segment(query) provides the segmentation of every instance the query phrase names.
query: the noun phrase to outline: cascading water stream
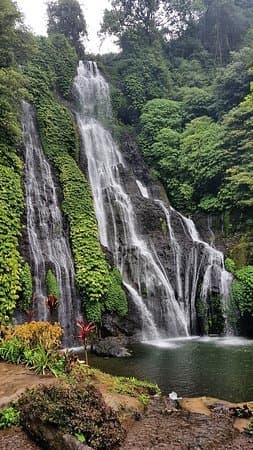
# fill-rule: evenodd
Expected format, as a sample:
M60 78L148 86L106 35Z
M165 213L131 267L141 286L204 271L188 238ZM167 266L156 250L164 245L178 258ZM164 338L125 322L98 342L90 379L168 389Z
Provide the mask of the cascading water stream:
M223 304L225 323L225 332L229 332L229 325L227 321L227 310L231 289L232 279L232 275L226 271L224 264L224 254L200 239L194 223L191 219L184 217L182 214L178 213L186 230L193 242L193 248L189 258L188 266L193 268L198 260L198 253L202 250L202 256L199 263L199 267L194 267L194 276L195 280L193 284L194 288L191 296L190 303L193 304L196 296L196 286L198 286L200 273L202 273L202 286L200 294L200 298L202 302L206 303L209 295L214 291L214 287L219 294Z
M77 120L88 165L89 178L93 193L94 204L98 222L101 243L111 251L120 270L124 281L138 310L142 301L143 327L143 338L152 338L163 335L168 336L188 335L187 322L184 312L175 298L174 292L165 271L142 237L138 235L135 215L130 196L126 192L120 173L125 166L125 162L110 133L99 120L111 119L110 94L108 85L97 69L93 62L86 65L80 62L74 85L74 91L80 106L77 116ZM161 300L157 309L158 298ZM146 303L144 297L149 298Z
M81 159L87 163L89 180L92 188L95 211L97 217L101 244L109 249L122 275L123 281L142 320L142 339L155 339L167 337L188 336L194 328L192 324L196 321L195 302L201 276L203 280L201 296L204 300L213 287L213 274L220 279L217 289L222 294L224 288L222 280L224 270L223 257L221 253L199 240L194 224L160 201L150 197L147 187L139 180L135 180L136 188L145 199L158 205L162 210L167 222L169 245L175 268L173 277L176 281L175 285L157 252L153 241L139 233L138 220L134 204L127 190L126 181L127 166L124 159L106 126L112 120L109 86L99 72L95 63L91 62L85 64L80 62L74 84L74 94L78 108L76 112L77 122L82 140ZM189 244L191 251L186 254L171 220L171 214L175 215L185 239ZM205 249L201 255L200 248Z
M27 229L31 264L33 271L33 282L34 286L33 307L37 320L50 320L50 315L46 301L46 274L48 269L52 270L56 277L60 293L60 297L58 309L58 319L64 330L64 345L70 345L74 342L73 333L75 326L75 317L79 316L80 305L75 292L74 275L74 267L67 237L64 232L63 221L58 201L56 189L51 170L43 152L36 127L35 116L33 109L28 103L22 101L25 156L25 186L27 221Z

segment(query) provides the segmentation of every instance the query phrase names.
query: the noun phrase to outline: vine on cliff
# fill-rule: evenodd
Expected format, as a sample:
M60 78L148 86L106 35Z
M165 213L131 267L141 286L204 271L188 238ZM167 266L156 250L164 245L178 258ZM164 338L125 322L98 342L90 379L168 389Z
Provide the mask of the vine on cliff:
M8 68L4 69L0 69L0 171L1 175L0 182L0 246L1 250L0 261L0 323L8 323L17 304L22 289L20 276L21 270L22 258L19 251L19 239L21 235L21 219L24 208L24 201L21 182L21 178L22 162L17 154L21 141L22 131L21 133L19 101L21 97L27 94L25 89L26 83L25 77L13 68Z

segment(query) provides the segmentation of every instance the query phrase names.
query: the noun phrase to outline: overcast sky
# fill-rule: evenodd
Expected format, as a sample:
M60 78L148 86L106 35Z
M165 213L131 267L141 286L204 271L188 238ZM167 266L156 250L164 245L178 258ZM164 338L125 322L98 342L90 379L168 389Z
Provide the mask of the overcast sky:
M100 52L105 53L111 51L116 51L116 47L113 43L111 39L106 39L101 48L100 47L100 41L97 35L102 19L104 9L110 5L110 0L78 0L83 9L88 28L89 37L89 41L86 46L87 50L96 53ZM25 16L25 23L30 26L35 33L45 35L46 33L46 23L47 19L46 12L46 6L47 0L15 0Z

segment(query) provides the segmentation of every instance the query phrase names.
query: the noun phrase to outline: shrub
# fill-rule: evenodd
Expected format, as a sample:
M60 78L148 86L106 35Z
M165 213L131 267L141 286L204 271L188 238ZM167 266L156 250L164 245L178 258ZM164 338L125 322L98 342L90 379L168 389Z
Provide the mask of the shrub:
M225 261L225 267L227 271L233 274L235 273L236 267L235 262L230 258L226 258Z
M117 415L111 408L106 406L101 394L94 386L89 385L85 387L79 384L71 385L65 383L52 386L41 386L25 393L18 401L17 406L20 411L21 424L28 432L32 433L33 437L46 445L48 445L40 434L40 426L31 427L31 423L42 424L51 428L61 430L62 432L74 435L83 435L86 443L95 449L108 450L118 448L125 435Z
M237 305L240 312L243 316L246 312L253 316L253 266L246 266L235 272L235 280L233 281L232 290L233 299Z
M10 427L14 425L18 425L20 416L19 411L12 407L7 407L0 410L0 429L6 428Z
M1 342L0 349L0 359L13 363L18 363L22 362L24 345L16 338L14 337L9 338L9 336L7 340L3 339Z
M20 276L21 280L21 291L22 289L21 296L21 301L19 305L19 309L23 311L25 311L29 308L32 297L33 291L32 279L31 270L29 265L26 261L23 265Z
M52 373L57 377L61 375L64 375L65 371L66 364L66 360L64 356L60 356L58 352L54 351L47 350L40 344L34 349L24 349L23 355L23 359L26 364L38 374L44 374L48 371Z
M52 324L48 322L37 322L33 321L31 322L16 326L8 332L5 339L16 338L20 342L28 349L32 349L38 347L38 345L42 345L46 350L51 350L60 348L61 343L61 339L63 332L61 328L58 323Z
M58 302L60 299L60 293L59 288L55 274L53 273L51 269L50 268L47 272L46 277L46 283L47 291L47 295L53 295L57 300Z

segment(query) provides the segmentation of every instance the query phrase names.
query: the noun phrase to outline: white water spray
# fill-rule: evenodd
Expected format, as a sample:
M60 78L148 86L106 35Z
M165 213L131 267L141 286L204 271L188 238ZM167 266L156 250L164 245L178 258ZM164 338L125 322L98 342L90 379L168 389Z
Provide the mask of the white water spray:
M46 299L46 286L45 282L47 270L50 268L56 276L60 292L60 298L58 310L58 319L64 330L64 342L66 346L73 342L73 332L75 328L75 318L79 313L79 304L77 300L74 285L74 267L67 237L64 232L63 221L57 195L55 184L50 166L46 159L42 149L36 127L34 111L28 103L22 101L23 115L23 123L25 154L25 186L27 221L27 229L30 255L33 271L34 293L34 307L37 320L50 320Z

